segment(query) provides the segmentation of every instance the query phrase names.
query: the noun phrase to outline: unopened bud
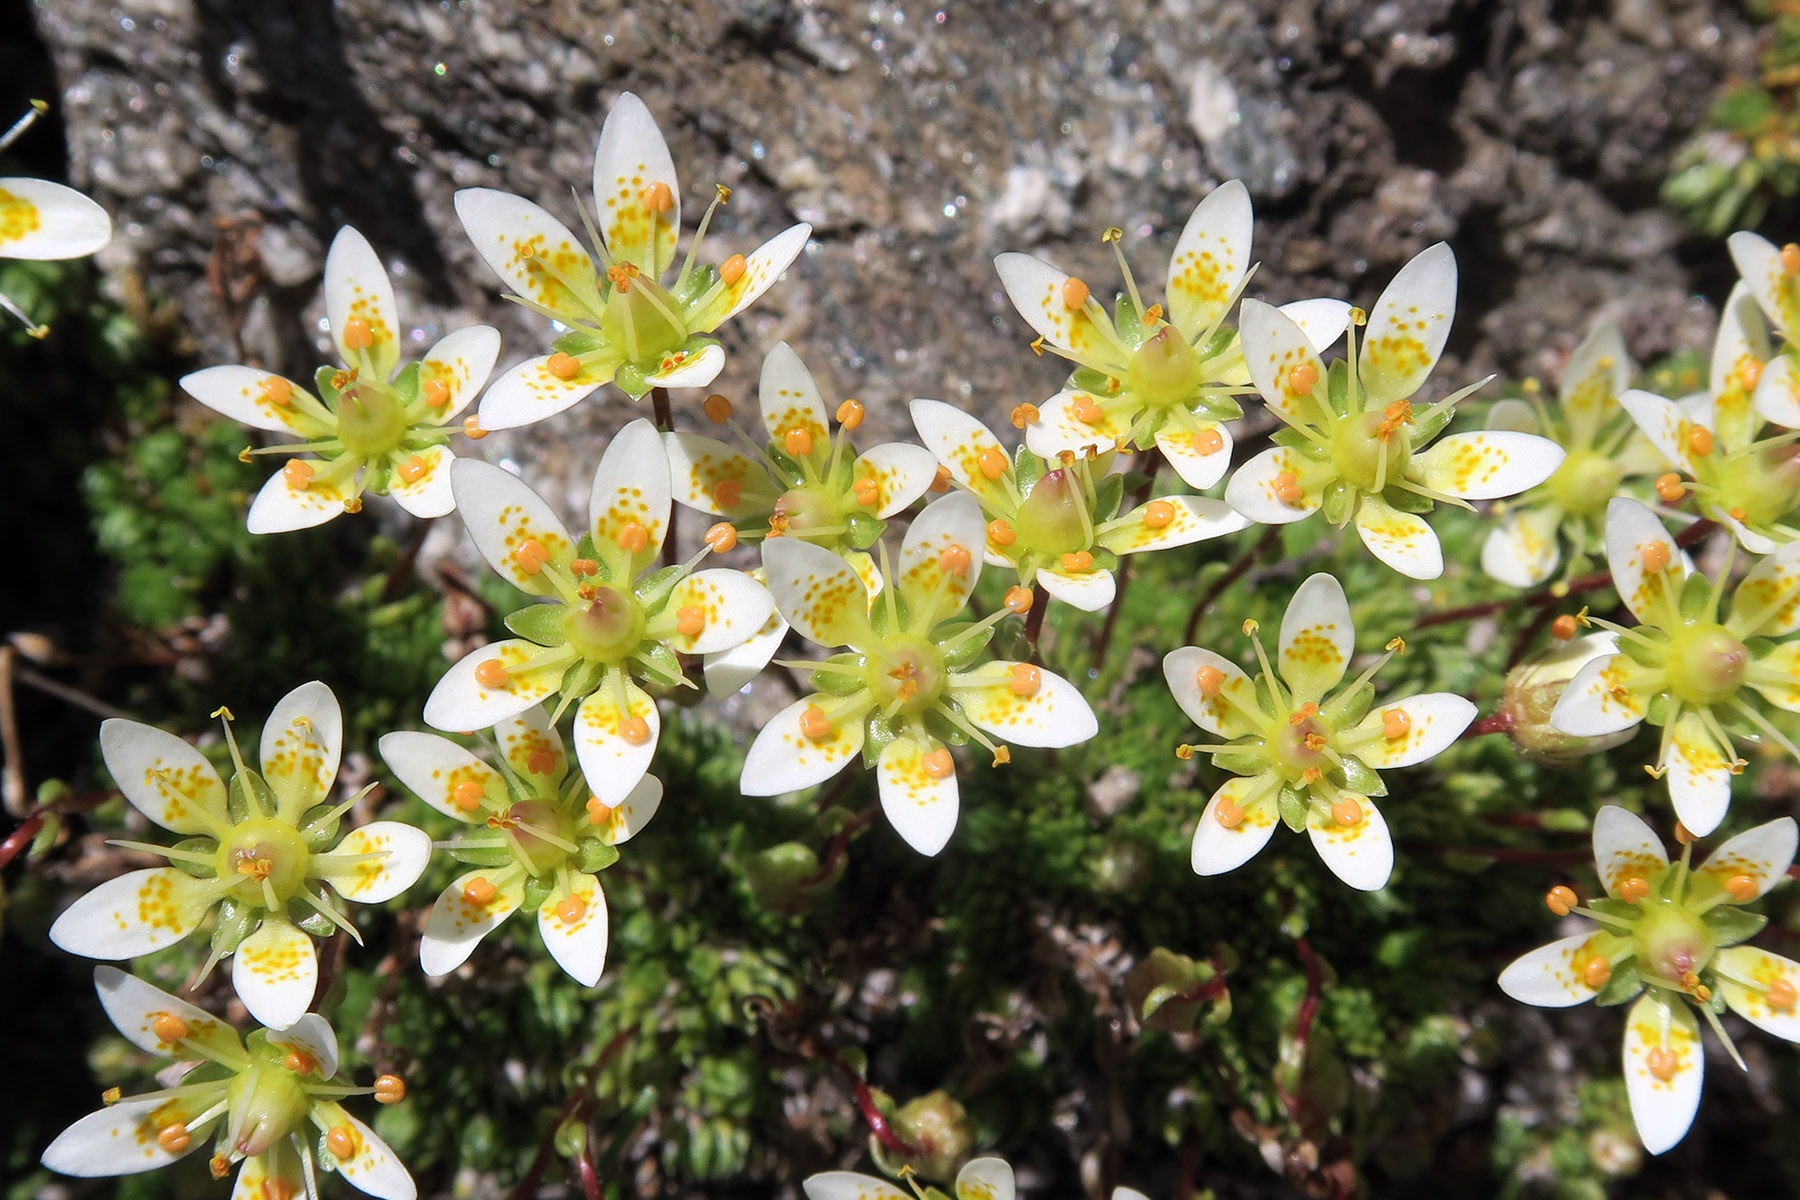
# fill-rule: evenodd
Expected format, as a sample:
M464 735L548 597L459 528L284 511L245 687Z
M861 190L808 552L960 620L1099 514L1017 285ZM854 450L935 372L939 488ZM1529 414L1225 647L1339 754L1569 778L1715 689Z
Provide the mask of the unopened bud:
M1496 715L1510 718L1510 723L1500 722L1522 757L1541 766L1565 767L1579 759L1620 745L1636 732L1636 727L1614 734L1585 737L1564 733L1550 725L1550 715L1572 679L1589 661L1613 652L1612 640L1602 633L1557 642L1508 672Z

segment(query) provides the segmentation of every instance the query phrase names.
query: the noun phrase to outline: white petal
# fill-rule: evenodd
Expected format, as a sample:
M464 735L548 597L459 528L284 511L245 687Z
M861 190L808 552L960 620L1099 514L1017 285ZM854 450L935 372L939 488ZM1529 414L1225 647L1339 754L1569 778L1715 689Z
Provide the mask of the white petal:
M1672 401L1639 389L1630 389L1620 395L1620 403L1639 430L1669 464L1684 472L1692 473L1686 441L1688 431L1696 425L1689 413Z
M931 857L942 851L955 827L958 813L958 791L955 770L939 778L925 768L925 755L944 750L934 742L928 746L911 737L899 737L883 748L878 765L878 780L881 805L893 827L914 850Z
M276 703L262 729L259 754L264 778L281 802L293 805L292 815L295 819L306 809L329 798L339 766L343 742L342 712L333 691L321 681L313 681L292 689Z
M186 741L150 725L114 717L101 723L100 745L107 768L126 799L148 818L165 829L184 834L205 834L228 822L226 788L205 756Z
M881 1179L846 1171L832 1171L813 1175L804 1180L802 1187L808 1200L913 1200L911 1194Z
M1197 205L1174 246L1168 269L1167 300L1170 321L1189 342L1224 318L1249 268L1253 221L1250 195L1241 181L1233 179L1219 185Z
M1800 329L1800 309L1797 305L1793 278L1786 273L1782 261L1782 252L1764 237L1749 231L1738 231L1727 238L1728 250L1746 286L1754 296L1771 323L1791 339Z
M412 886L423 872L431 855L432 841L428 834L410 825L396 821L376 821L353 830L328 854L315 858L317 873L345 898L361 903L382 903L392 899ZM357 856L361 861L339 864L335 860L345 856Z
M1537 410L1530 404L1518 398L1503 398L1492 403L1488 410L1486 427L1493 430L1535 433L1541 432Z
M1253 711L1257 709L1254 683L1238 665L1206 648L1184 647L1167 654L1163 661L1164 676L1174 698L1183 712L1203 730L1223 739L1229 739L1252 732L1253 728L1233 701ZM1203 668L1209 668L1221 677L1216 694L1208 696L1201 689L1198 676Z
M1632 660L1620 653L1591 660L1580 668L1565 688L1550 716L1550 724L1559 732L1580 737L1601 737L1629 729L1643 720L1646 712L1644 698L1629 686L1636 668Z
M567 563L574 555L576 542L546 502L524 482L502 468L479 459L459 458L451 464L450 475L457 509L475 547L500 576L530 595L553 595L553 587L537 573L529 572L515 554L527 538L539 542L548 553L548 562Z
M553 896L545 900L538 910L538 926L544 942L552 956L569 976L585 986L596 986L603 971L608 943L609 919L604 895L595 876L579 872L570 872L571 897L581 902L579 915L572 921L566 920L560 909L566 901L559 901Z
M353 1150L348 1157L334 1160L337 1170L347 1181L361 1191L380 1200L414 1200L417 1193L414 1181L389 1146L368 1126L333 1103L323 1103L313 1109L313 1119L326 1129L349 1128L352 1132Z
M396 470L389 488L389 495L407 512L422 519L448 515L455 507L454 493L451 481L451 469L455 456L446 445L426 447L415 455L407 455L406 466L417 469L417 476L410 480L402 478Z
M1343 792L1339 802L1355 802L1361 810L1362 819L1352 826L1343 826L1330 814L1321 814L1309 806L1307 828L1312 843L1324 862L1344 883L1357 890L1374 891L1384 886L1390 877L1394 857L1392 841L1385 819L1369 798Z
M863 750L865 729L862 713L833 722L823 737L811 738L802 731L802 718L807 709L831 703L830 698L809 696L790 705L766 721L748 750L739 788L747 796L778 795L811 787L835 775Z
M305 1195L306 1172L292 1138L282 1138L261 1154L246 1157L240 1166L230 1200L270 1200L284 1196L297 1198Z
M554 355L543 355L528 359L506 370L485 391L477 411L477 422L483 430L494 431L524 426L563 412L612 380L615 369L601 361L584 362L576 374L565 378L548 369Z
M571 231L543 208L521 197L492 189L473 188L456 191L453 202L457 215L479 255L517 295L557 312L586 315L589 301L577 295L543 266L554 262L559 273L574 280L598 299L597 272L591 256Z
M875 484L874 512L878 518L887 519L897 514L925 495L935 477L937 463L931 452L923 447L897 442L875 445L855 459L852 478L857 482L870 478Z
M315 480L303 488L294 487L285 471L278 471L266 481L253 501L246 516L246 528L250 533L260 535L289 532L315 527L342 515L352 492L343 482L332 483ZM306 459L309 464L318 460Z
M781 615L805 638L827 649L843 646L867 628L868 598L866 586L849 563L823 547L794 538L782 537L765 540L762 551L766 584Z
M1081 611L1088 612L1100 611L1112 603L1116 593L1116 579L1111 571L1097 568L1079 574L1050 569L1039 569L1034 577L1034 583L1042 587L1052 597Z
M1314 298L1291 302L1279 306L1280 311L1298 325L1316 351L1322 354L1342 337L1349 325L1350 306L1347 302L1331 298Z
M1290 447L1277 446L1257 454L1239 467L1228 482L1224 499L1237 511L1254 523L1275 525L1296 522L1320 510L1321 494L1317 489L1304 491L1298 502L1290 502L1281 496L1277 481L1283 475L1291 475L1303 488L1306 475L1304 457Z
M267 1038L269 1043L301 1052L314 1060L319 1078L330 1079L336 1074L339 1061L339 1046L335 1032L324 1018L314 1013L308 1013L287 1029L269 1031Z
M1599 992L1585 981L1586 966L1599 951L1604 934L1591 930L1564 938L1540 947L1516 959L1499 975L1498 986L1510 997L1519 1002L1546 1008L1568 1007L1593 999Z
M99 204L71 188L45 180L26 177L0 178L0 212L8 218L0 227L0 257L36 260L58 260L91 255L111 241L112 228L109 216Z
M153 1030L157 1018L167 1016L177 1017L187 1024L187 1032L182 1041L217 1048L224 1054L241 1051L241 1044L235 1031L221 1019L187 1002L181 1000L126 972L112 966L98 966L94 974L96 991L109 1018L122 1035L145 1052L171 1058L193 1058L193 1052L161 1040Z
M1025 427L1025 444L1030 451L1048 460L1057 458L1065 451L1083 454L1088 448L1109 449L1129 434L1131 407L1106 403L1108 399L1083 389L1066 388L1038 406L1038 418ZM1076 411L1076 402L1089 399L1095 402L1086 410L1091 420L1084 420ZM1187 435L1177 430L1169 435L1177 443L1189 443L1189 458L1194 455ZM1217 468L1222 473L1224 464Z
M570 765L560 734L550 722L549 715L541 705L527 710L518 716L499 723L493 728L493 735L508 763L521 778L536 785L540 791L550 791L568 772Z
M45 1150L40 1160L44 1166L63 1175L90 1178L141 1173L169 1164L205 1146L204 1138L192 1138L188 1149L176 1155L161 1148L157 1135L163 1127L201 1114L205 1104L181 1097L172 1099L126 1099L85 1116L63 1131Z
M1704 881L1723 891L1728 881L1741 876L1749 878L1756 885L1753 899L1764 895L1785 878L1796 854L1797 825L1792 817L1781 817L1735 835L1715 849L1694 872L1696 884ZM1733 902L1743 903L1748 901L1733 895Z
M957 484L992 502L1012 499L1005 483L1006 474L1012 470L1013 460L991 430L976 418L952 406L936 400L916 399L911 402L910 413L921 440ZM983 468L984 463L1002 467L998 475L989 475Z
M806 247L812 232L811 224L801 223L792 226L769 240L748 256L744 273L737 283L729 286L725 293L725 307L717 320L701 323L706 326L700 332L709 332L750 305L770 288L782 275Z
M1766 321L1752 293L1740 280L1733 288L1721 310L1719 327L1715 338L1709 366L1709 393L1714 399L1741 395L1749 391L1744 382L1747 375L1760 371L1772 356Z
M1720 991L1730 1009L1760 1029L1791 1042L1800 1042L1800 1007L1791 1003L1779 1009L1767 1001L1766 989L1778 980L1787 982L1790 991L1800 987L1800 963L1751 946L1737 946L1720 950L1715 961L1719 972ZM1748 987L1727 976L1734 976L1751 980L1757 987Z
M954 1187L957 1200L1014 1200L1015 1192L1014 1172L1008 1163L997 1157L981 1157L968 1161L957 1174Z
M1191 544L1241 531L1250 522L1224 501L1205 497L1168 495L1132 510L1101 528L1096 539L1098 544L1118 555L1164 549ZM1159 519L1165 515L1169 518L1159 526L1151 524L1147 517ZM1164 506L1152 510L1151 505Z
M778 612L774 612L759 631L746 640L722 651L703 656L703 673L709 697L720 699L736 694L762 672L779 648L790 626Z
M317 982L318 964L314 944L308 935L284 919L266 916L257 930L241 943L233 956L232 985L253 1019L271 1029L284 1029L298 1022L312 1004Z
M1502 431L1459 433L1444 437L1415 459L1408 472L1429 487L1464 499L1486 500L1512 496L1541 484L1551 477L1564 460L1565 451L1552 440L1532 434Z
M1661 1155L1680 1141L1691 1125L1700 1101L1704 1071L1704 1055L1700 1047L1698 1022L1685 1003L1673 1003L1654 995L1646 995L1634 1003L1628 1014L1623 1046L1623 1066L1629 1101L1639 1138L1650 1155ZM1650 1069L1651 1053L1660 1049L1673 1054L1675 1067L1666 1081Z
M366 238L350 225L339 229L329 248L324 267L324 295L328 325L341 362L348 364L361 362L345 342L345 330L350 319L360 320L366 325L372 340L365 350L383 382L400 359L399 326L393 290L387 271Z
M1489 576L1506 585L1521 588L1535 587L1548 580L1561 559L1557 536L1563 512L1552 506L1510 511L1489 533L1483 544L1480 566Z
M1131 1188L1121 1186L1115 1187L1109 1200L1150 1200L1143 1193Z
M1439 578L1443 571L1442 548L1436 534L1420 516L1394 509L1376 496L1364 496L1358 508L1355 523L1358 533L1365 545L1375 557L1398 572L1413 579L1428 580Z
M1800 629L1800 541L1783 546L1759 560L1734 588L1727 628L1738 637L1780 637Z
M1353 752L1368 765L1379 770L1415 765L1433 758L1454 743L1474 720L1478 711L1475 705L1464 697L1449 693L1428 693L1377 704L1354 731ZM1404 731L1394 738L1386 735L1390 712L1404 717Z
M1564 367L1559 392L1564 410L1579 441L1586 442L1618 410L1618 397L1629 387L1632 367L1622 334L1616 324L1606 320L1597 325L1577 347Z
M1800 712L1800 641L1790 641L1777 646L1756 661L1759 675L1747 681L1765 700L1791 712ZM1764 678L1759 674L1764 669L1772 671L1771 677Z
M637 95L625 91L613 105L603 124L593 164L593 191L601 236L613 260L633 264L653 279L661 277L674 258L680 226L680 188L668 147L653 116ZM646 204L646 192L657 182L667 187L669 208L659 213Z
M1359 355L1358 376L1369 398L1366 407L1373 408L1414 395L1428 377L1442 351L1454 314L1457 284L1456 260L1448 245L1440 242L1421 252L1400 269L1370 312Z
M1724 818L1730 803L1732 778L1730 747L1719 747L1695 714L1689 713L1678 719L1670 738L1665 778L1674 812L1683 825L1697 837L1709 835Z
M1800 371L1789 354L1778 354L1764 368L1753 393L1754 411L1766 420L1789 429L1800 427Z
M1306 425L1316 425L1322 418L1327 382L1325 366L1307 335L1293 319L1273 306L1248 298L1240 306L1240 337L1247 367L1253 383L1266 404L1290 422ZM1309 382L1311 386L1302 392L1297 385Z
M486 791L492 787L495 795L505 794L500 774L460 745L434 734L410 731L385 734L378 742L379 753L388 767L405 787L436 810L458 821L471 822L480 818L479 810L463 810L452 798L461 783L472 782Z
M558 692L562 673L542 670L511 674L503 687L489 687L477 678L477 671L487 660L497 660L511 671L541 650L526 639L509 639L479 647L454 664L440 679L427 699L422 714L427 725L448 732L469 732L484 729L516 716Z
M828 445L830 437L825 406L813 377L795 351L785 342L780 342L770 350L763 363L759 383L759 403L762 421L771 442L781 444L791 430L800 430L810 435L815 445Z
M1216 434L1217 445L1211 439L1195 440L1202 435L1166 427L1155 435L1155 444L1184 483L1198 491L1210 488L1223 478L1232 458L1234 440L1227 426L1217 423L1200 432Z
M436 977L453 971L465 962L482 939L523 904L523 883L515 868L480 868L464 873L444 889L431 909L420 943L420 966L427 976ZM472 904L465 890L478 879L494 884L496 889L493 898L483 905Z
M640 525L648 534L648 544L633 556L633 565L639 569L656 560L667 532L671 507L671 485L669 465L660 435L651 421L643 418L628 423L610 442L595 472L589 503L589 531L597 544L617 543L620 531L630 524Z
M256 429L310 436L324 431L324 424L303 411L291 401L278 405L271 401L265 387L275 380L276 394L292 393L309 394L301 386L274 373L247 366L223 365L206 368L182 377L179 384L193 399L227 417Z
M1597 874L1608 895L1616 896L1623 881L1633 876L1650 881L1667 869L1669 860L1661 840L1643 819L1617 805L1606 805L1596 815L1592 831Z
M616 846L629 840L644 828L659 809L664 793L662 782L654 776L645 775L621 804L606 808L600 821L596 821L591 810L587 819L592 823L603 825L602 835L607 844Z
M1088 740L1098 732L1097 720L1090 706L1072 683L1057 674L1034 667L1036 686L1027 690L1019 677L1028 665L996 659L971 672L951 677L950 686L968 718L976 727L1014 744L1035 747L1065 747Z
M48 932L51 941L66 952L84 957L116 960L141 956L178 943L197 927L211 907L216 893L208 890L205 883L172 866L133 871L107 881L80 897L58 917Z
M760 507L742 498L729 509L720 503L718 496L720 483L735 483L740 496L749 493L768 494L774 486L765 470L757 461L722 442L704 435L685 433L669 433L663 439L669 463L673 500L686 506L712 515L731 516L736 510Z
M645 376L645 383L651 387L674 388L697 388L709 386L718 378L726 363L726 353L718 344L707 344L694 352L676 351L664 356L659 370Z
M691 637L677 632L669 640L669 644L683 653L714 654L743 643L763 628L777 609L769 590L743 571L726 568L716 568L696 572L682 579L672 590L667 611L678 614L688 609L700 609L703 624L699 633Z
M1267 844L1279 822L1275 804L1260 796L1255 778L1234 777L1226 780L1210 799L1197 824L1191 847L1191 866L1197 875L1210 876L1226 873L1246 863ZM1228 827L1218 821L1217 810L1227 801L1241 809L1243 815L1236 825Z
M1028 324L1048 342L1085 358L1114 355L1108 339L1095 324L1093 303L1071 309L1065 299L1065 284L1072 277L1044 261L1028 254L1008 252L995 257L994 265L1011 302Z
M591 790L600 803L609 807L622 803L644 777L654 756L660 733L660 714L654 699L629 680L623 684L627 712L620 712L610 672L609 678L580 704L574 728L576 756ZM641 721L648 730L648 736L634 742L622 732L627 719Z
M893 585L912 608L912 619L927 627L958 614L974 590L984 559L986 528L981 507L973 495L961 492L947 495L927 505L911 522L902 544ZM956 548L967 563L954 571L946 562L946 554ZM933 605L936 613L926 612Z
M461 413L476 397L488 380L496 363L501 345L501 336L496 329L484 324L457 329L436 342L421 361L420 384L422 388L434 381L442 381L449 390L448 404L429 410L439 421L447 421Z
M1354 629L1348 604L1341 584L1329 573L1321 572L1310 576L1296 589L1284 613L1279 634L1279 669L1282 677L1294 691L1296 702L1318 701L1340 682L1354 649Z

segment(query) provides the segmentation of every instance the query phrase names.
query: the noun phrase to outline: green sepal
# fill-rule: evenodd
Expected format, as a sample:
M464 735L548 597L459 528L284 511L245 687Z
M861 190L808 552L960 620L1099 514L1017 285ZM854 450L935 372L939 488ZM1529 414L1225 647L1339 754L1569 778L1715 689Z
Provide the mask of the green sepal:
M1092 518L1095 524L1111 520L1117 515L1123 499L1126 480L1122 474L1107 474L1100 479L1095 489L1096 496L1092 511Z
M1354 755L1344 755L1342 772L1346 787L1350 790L1371 797L1381 797L1387 795L1387 789L1379 773Z
M553 350L576 357L603 349L606 344L603 340L589 333L579 330L573 330L557 338L552 344Z
M507 615L504 619L505 627L517 636L546 647L560 645L567 641L563 620L568 606L555 603L532 603Z
M871 715L866 721L862 759L865 769L872 769L877 766L881 753L899 736L900 730L891 719L886 719L878 715Z
M515 862L512 851L506 845L490 846L471 846L453 842L447 851L454 860L476 867L497 868L508 866Z
M1591 900L1586 903L1587 908L1602 915L1627 921L1636 921L1641 914L1638 905L1611 896L1603 896Z
M368 461L365 465L363 480L365 491L371 494L384 496L389 494L392 477L392 463L385 457L380 459Z
M590 693L598 686L605 665L584 660L576 664L566 671L560 683L559 691L571 699L577 699Z
M590 579L595 583L609 585L613 583L613 572L607 558L599 553L591 532L582 533L577 543L575 557L584 559L596 565L597 571Z
M1409 434L1410 443L1415 449L1423 446L1437 436L1448 424L1454 415L1454 405L1435 412L1428 411L1430 415L1421 414L1420 418L1413 422Z
M1327 451L1293 427L1282 425L1270 437L1271 443L1298 451L1311 459L1321 459L1326 456Z
M1321 714L1334 730L1343 731L1360 722L1367 714L1373 702L1375 689L1372 683L1364 683L1357 687L1342 691L1322 706Z
M852 512L845 515L846 531L843 536L842 541L853 550L866 551L878 541L886 527L886 521L867 512Z
M228 895L219 902L215 924L211 940L213 947L223 953L232 953L260 922L260 909L254 908Z
M408 363L392 381L390 385L396 393L403 405L410 406L418 397L420 388L419 379L422 363L415 360Z
M315 389L328 408L335 410L341 398L341 391L333 384L333 380L341 373L341 368L329 366L321 366L316 370L314 378Z
M1659 726L1666 724L1673 707L1673 702L1667 693L1659 693L1651 698L1646 706L1646 714L1645 719L1648 724Z
M798 461L786 452L785 448L776 442L772 441L766 444L766 452L784 481L791 487L797 486L804 481L805 475Z
M1340 416L1348 415L1349 408L1349 383L1350 365L1348 359L1338 359L1329 365L1326 376L1327 390L1327 400L1332 410Z
M1267 763L1261 755L1247 752L1218 753L1211 757L1215 767L1233 774L1247 777L1259 774L1266 768Z
M1716 907L1707 912L1702 919L1715 936L1717 946L1721 948L1737 945L1755 936L1768 922L1768 917L1726 904Z
M939 706L923 713L922 722L927 733L948 745L959 746L967 744L970 739L965 729L951 718L966 719L958 702L947 695L939 700Z
M1681 618L1688 623L1696 622L1704 618L1711 596L1711 581L1697 571L1684 578L1679 592L1678 607Z
M180 840L171 847L171 851L213 855L217 853L220 844L211 837L197 836ZM217 874L216 866L211 863L194 862L185 859L171 858L170 865L195 878L215 878ZM316 852L319 848L309 844L308 849Z
M1220 326L1202 347L1198 348L1203 359L1210 359L1229 353L1238 337L1237 331L1229 326Z
M810 685L814 691L830 696L844 696L863 690L868 685L864 676L825 670L811 671ZM841 663L861 668L865 665L862 656L851 654L833 655L825 661L831 663Z
M576 857L576 864L581 871L591 874L595 874L615 864L620 859L620 853L615 846L599 838L586 838L579 841Z
M1029 495L1046 472L1046 464L1042 458L1021 445L1015 453L1014 469L1017 486L1021 495Z
M1094 570L1117 571L1120 565L1120 558L1118 554L1099 545L1094 545L1090 550L1094 563Z
M228 788L228 811L234 824L251 819L273 816L277 813L279 806L273 791L258 772L247 767L233 775Z
M672 591L689 572L683 563L660 568L639 578L632 589L647 618L656 616L668 604Z
M649 391L651 386L648 381L649 372L643 367L630 363L624 363L619 366L615 374L614 383L624 392L634 400L641 400Z
M330 918L315 910L307 909L292 922L304 932L316 938L327 938L338 929L337 925Z
M1100 371L1085 367L1081 367L1073 371L1067 379L1071 389L1089 392L1097 396L1105 396L1113 394L1109 386L1112 381L1112 377Z
M523 902L521 907L527 911L536 911L553 895L554 887L552 879L532 876L526 879L523 890Z
M1122 343L1134 350L1141 346L1154 331L1153 326L1144 323L1128 292L1120 292L1115 299L1113 321L1116 333Z
M664 642L646 641L639 646L634 656L646 673L657 677L657 682L670 687L679 687L688 682L677 653Z
M1283 821L1291 830L1297 833L1305 831L1307 823L1308 805L1305 797L1293 787L1285 785L1278 792L1278 810Z
M1666 659L1667 649L1666 644L1645 645L1635 638L1620 638L1617 647L1618 651L1625 654L1634 662L1646 668L1660 668Z
M682 287L673 290L674 298L684 307L690 306L701 298L712 288L719 278L717 267L710 265L704 265L695 267Z
M1621 1005L1636 997L1646 987L1635 958L1630 958L1615 966L1607 983L1595 997L1596 1006L1605 1007Z
M313 853L323 852L335 838L342 818L333 815L333 806L323 804L314 806L303 813L297 825L297 830L305 842L307 849Z
M1388 485L1381 494L1381 498L1391 507L1398 511L1419 515L1430 513L1435 508L1435 502L1430 498L1394 485Z
M1354 488L1343 479L1334 479L1323 489L1322 496L1321 510L1327 521L1335 526L1342 526L1350 517L1350 505L1356 493Z
M990 625L943 653L944 666L948 671L959 672L967 670L983 653L992 639L994 626ZM934 643L942 649L945 643L974 626L975 622L950 622L939 626L932 633Z

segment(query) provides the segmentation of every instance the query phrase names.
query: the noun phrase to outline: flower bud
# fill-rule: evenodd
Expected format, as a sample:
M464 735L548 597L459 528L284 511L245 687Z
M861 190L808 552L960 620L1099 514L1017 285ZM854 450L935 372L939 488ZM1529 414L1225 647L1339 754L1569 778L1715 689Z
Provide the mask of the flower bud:
M1124 982L1127 999L1145 1029L1172 1032L1193 1032L1207 1004L1220 1002L1225 996L1197 999L1183 999L1217 979L1217 973L1210 963L1202 963L1159 946L1127 973Z
M307 1096L297 1076L281 1066L258 1059L227 1084L227 1099L229 1108L227 1142L236 1151L246 1156L260 1155L301 1127L308 1112Z
M792 917L806 914L842 873L845 864L842 857L829 873L820 878L820 864L814 851L803 843L789 842L764 849L748 859L744 867L745 879L757 904L767 910L782 916Z
M938 1090L911 1101L892 1115L891 1124L896 1135L916 1152L911 1156L894 1153L881 1146L879 1139L871 1136L871 1153L888 1173L897 1175L902 1167L911 1167L916 1174L928 1180L948 1181L970 1156L975 1142L974 1126L963 1106L946 1092Z
M1564 767L1587 755L1603 752L1630 739L1637 728L1600 736L1584 737L1563 733L1550 725L1550 716L1573 677L1592 660L1615 652L1612 635L1594 634L1554 644L1516 667L1507 675L1498 712L1511 720L1505 731L1523 758L1541 766Z
M1091 530L1086 519L1086 498L1072 468L1059 468L1045 473L1019 507L1015 523L1016 535L1032 550L1047 555L1055 555L1087 548Z

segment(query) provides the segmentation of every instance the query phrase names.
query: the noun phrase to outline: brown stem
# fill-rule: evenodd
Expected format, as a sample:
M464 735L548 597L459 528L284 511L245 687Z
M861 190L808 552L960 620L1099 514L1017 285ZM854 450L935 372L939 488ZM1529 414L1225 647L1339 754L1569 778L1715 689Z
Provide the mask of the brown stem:
M1509 732L1517 721L1512 713L1501 711L1478 719L1465 728L1456 740L1463 740L1484 735Z
M422 548L436 518L425 518L417 521L414 534L390 570L385 580L381 596L382 603L388 603L398 599L404 590L406 582L411 576Z
M654 425L661 433L673 432L672 408L668 389L661 387L652 387L651 392ZM669 509L662 558L664 565L673 565L677 560L677 512L679 506L671 505Z
M869 826L879 808L879 804L871 804L848 820L834 837L818 871L796 882L795 887L802 889L822 883L827 879L846 854L848 845L853 836Z
M871 1090L866 1082L833 1055L833 1061L850 1075L856 1102L873 1135L885 1149L894 1154L909 1158L917 1156L918 1151L900 1138L876 1105Z
M1091 656L1090 667L1097 672L1103 664L1131 581L1133 560L1128 557L1120 560L1115 596L1108 610Z
M554 1149L554 1141L557 1131L569 1121L583 1116L594 1101L593 1086L600 1072L637 1031L628 1027L618 1032L583 1073L580 1082L559 1113L558 1119L547 1128L532 1162L512 1193L512 1200L531 1200Z
M114 790L107 789L95 792L66 796L59 800L38 806L24 817L21 823L0 844L0 869L4 867L27 848L51 815L65 815L90 810L121 794Z
M1270 547L1274 545L1279 536L1280 525L1269 525L1259 540L1239 557L1200 598L1191 610L1182 636L1181 645L1193 645L1202 614L1220 597L1225 590L1245 574L1259 557Z
M1037 651L1049 600L1049 593L1040 585L1034 588L1031 607L1026 616L1025 637L1034 657L1038 657Z

